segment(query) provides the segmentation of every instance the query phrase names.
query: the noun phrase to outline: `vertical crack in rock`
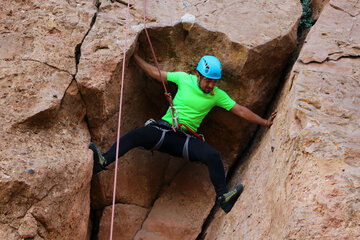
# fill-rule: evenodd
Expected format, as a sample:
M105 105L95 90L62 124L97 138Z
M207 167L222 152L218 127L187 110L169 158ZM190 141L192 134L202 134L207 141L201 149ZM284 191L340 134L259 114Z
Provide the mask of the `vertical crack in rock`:
M79 44L76 45L75 50L75 55L76 71L74 75L73 76L73 81L75 81L78 87L81 98L85 105L86 105L86 101L85 101L83 96L79 88L79 85L76 78L78 71L78 66L80 61L81 53L81 47L86 38L92 29L92 28L96 21L98 13L100 9L101 1L99 0L95 0L94 3L97 9L97 10L92 19L90 23L90 26L88 30L85 34L82 40ZM88 126L89 126L88 122L87 113L85 115L85 120ZM71 84L70 82L70 84L69 87ZM89 127L88 128L89 130Z
M264 116L268 116L276 109L273 109L279 99L279 96L292 69L297 60L302 48L305 41L306 37L310 30L313 25L306 29L302 30L299 35L299 30L302 26L298 25L298 42L295 50L288 61L283 70L277 88L271 97L271 99L266 107L267 111L265 112ZM250 157L252 150L256 149L256 147L261 140L267 130L264 127L258 126L255 131L244 150L238 154L234 163L229 169L226 177L227 183L230 183L233 178L235 174L237 169L241 167L242 163L243 163ZM211 210L208 216L205 220L201 231L195 240L200 240L205 239L206 235L206 230L210 225L214 218L216 213L220 208L216 203Z
M73 81L75 81L78 89L79 89L79 93L82 100L86 107L86 102L80 90L79 85L76 78L78 72L78 68L81 56L81 48L86 38L92 29L96 21L98 13L99 13L101 2L100 0L95 0L94 3L97 9L90 23L89 29L88 30L85 34L81 42L76 45L75 50L75 58L76 70L74 75L73 76ZM93 212L90 208L90 215L89 217L92 224L92 228L90 236L91 240L92 239L96 238L96 234L93 234L98 230L97 227L99 223L99 218L95 212ZM87 110L84 118L89 130L89 126L87 114Z
M100 0L96 0L96 2L94 3L97 8L97 11L94 15L90 24L90 26L88 30L85 34L82 40L75 48L75 54L76 68L76 72L74 76L74 78L75 78L78 72L78 67L81 55L81 47L84 41L91 30L96 21L97 15L98 14L101 3Z

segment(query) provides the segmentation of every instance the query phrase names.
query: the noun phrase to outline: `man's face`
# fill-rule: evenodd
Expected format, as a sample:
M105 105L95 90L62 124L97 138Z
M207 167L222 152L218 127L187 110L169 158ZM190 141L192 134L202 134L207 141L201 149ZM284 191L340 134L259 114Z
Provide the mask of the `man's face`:
M204 77L202 78L198 75L199 86L204 93L208 94L208 93L212 92L212 91L216 85L217 81L217 79L212 79Z

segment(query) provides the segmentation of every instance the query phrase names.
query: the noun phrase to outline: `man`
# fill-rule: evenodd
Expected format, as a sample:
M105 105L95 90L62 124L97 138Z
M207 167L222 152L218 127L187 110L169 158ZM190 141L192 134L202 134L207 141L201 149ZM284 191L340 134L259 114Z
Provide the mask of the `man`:
M269 119L264 119L254 113L247 108L238 104L233 100L223 91L216 86L217 80L221 78L221 65L219 60L213 56L203 56L198 63L196 75L191 75L184 72L171 72L161 71L161 76L157 68L149 64L139 57L136 49L133 56L137 64L146 74L160 82L162 76L165 82L170 81L178 85L178 90L173 102L178 114L178 121L181 125L175 133L172 128L173 120L170 107L160 121L148 121L145 126L131 130L121 137L119 147L119 158L133 148L140 146L150 150L157 150L168 153L174 156L183 157L191 161L199 161L207 165L211 181L215 189L217 202L226 213L230 211L243 190L243 184L238 185L233 191L229 192L227 188L224 168L220 153L204 141L198 138L196 132L202 121L209 111L215 106L221 107L249 121L269 127L271 126L276 115L276 111L272 113ZM112 162L116 160L116 149L117 143L115 142L109 150L102 155L94 143L90 143L89 148L94 151L94 173L99 172Z

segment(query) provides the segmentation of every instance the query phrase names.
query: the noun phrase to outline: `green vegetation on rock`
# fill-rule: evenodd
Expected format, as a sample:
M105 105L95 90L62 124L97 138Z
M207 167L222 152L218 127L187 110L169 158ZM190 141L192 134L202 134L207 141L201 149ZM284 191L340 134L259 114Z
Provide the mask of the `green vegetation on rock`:
M300 37L304 30L308 28L312 27L315 22L313 18L312 17L312 10L309 5L311 1L312 0L300 0L303 10L303 12L299 23L298 30L298 36Z

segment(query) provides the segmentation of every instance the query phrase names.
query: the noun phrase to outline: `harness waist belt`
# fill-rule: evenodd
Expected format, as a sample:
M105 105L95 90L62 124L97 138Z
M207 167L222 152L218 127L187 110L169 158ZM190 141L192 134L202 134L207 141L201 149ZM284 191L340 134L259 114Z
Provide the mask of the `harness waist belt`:
M165 136L166 132L172 131L172 125L171 125L167 122L163 120L160 120L156 121L152 119L149 119L145 124L145 126L151 126L156 128L162 131L162 134L159 140L151 150L159 150L161 147L163 143ZM179 132L184 133L182 134L186 135L186 139L183 148L183 157L188 160L189 160L189 142L190 138L199 138L204 141L204 139L202 139L198 136L195 135L191 132L180 130Z
M204 135L200 134L198 134L190 129L189 127L182 123L179 123L179 131L183 132L184 133L193 137L199 138L201 140L205 141ZM156 120L155 124L166 127L168 129L172 129L172 125L168 123L168 122L161 119L157 121ZM184 130L180 127L183 126L188 130Z

